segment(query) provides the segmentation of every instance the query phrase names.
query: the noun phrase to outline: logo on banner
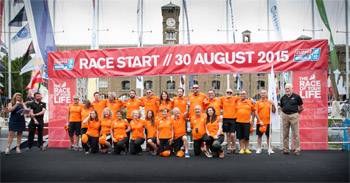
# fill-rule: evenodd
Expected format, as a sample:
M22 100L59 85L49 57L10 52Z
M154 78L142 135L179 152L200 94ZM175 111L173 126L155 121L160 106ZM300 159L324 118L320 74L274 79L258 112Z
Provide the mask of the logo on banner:
M57 104L71 103L71 88L66 86L66 82L61 83L63 84L54 84L54 103Z
M54 70L72 70L74 67L74 59L72 58L67 58L69 59L58 60L54 60Z
M313 74L309 77L299 77L299 78L300 96L303 98L313 98L320 99L321 97L321 80L317 80L315 74Z
M312 48L310 49L300 49L296 50L294 57L294 61L300 62L303 61L318 61L320 59L321 49L319 48Z

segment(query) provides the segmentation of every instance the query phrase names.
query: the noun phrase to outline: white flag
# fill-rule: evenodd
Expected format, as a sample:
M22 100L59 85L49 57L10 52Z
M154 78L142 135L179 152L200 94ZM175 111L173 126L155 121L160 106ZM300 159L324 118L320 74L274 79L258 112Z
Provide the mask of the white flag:
M276 112L274 113L270 112L270 120L271 128L274 130L279 130L280 128L280 117L278 114L277 110L278 104L277 99L276 88L275 73L274 75L273 65L271 68L271 72L268 77L269 84L268 93L268 99L272 101L273 101L274 104L276 108Z
M280 22L278 11L278 8L276 0L269 0L269 11L270 17L274 27L274 29L276 33L277 40L282 40L282 36Z

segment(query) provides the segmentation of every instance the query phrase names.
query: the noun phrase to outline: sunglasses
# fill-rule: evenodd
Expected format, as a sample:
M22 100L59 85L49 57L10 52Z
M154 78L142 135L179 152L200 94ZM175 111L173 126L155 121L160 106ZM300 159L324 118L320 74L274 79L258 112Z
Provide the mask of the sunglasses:
M199 87L193 87L193 89L199 89Z
M232 92L225 92L228 94L232 94Z

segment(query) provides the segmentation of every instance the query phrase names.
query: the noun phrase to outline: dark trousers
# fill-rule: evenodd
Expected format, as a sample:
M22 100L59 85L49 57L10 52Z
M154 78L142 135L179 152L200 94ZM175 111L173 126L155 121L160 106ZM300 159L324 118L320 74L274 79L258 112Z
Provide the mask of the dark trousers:
M142 152L142 148L141 146L144 142L145 139L141 138L137 138L136 140L130 140L130 153L133 154L137 154L141 152Z
M202 144L204 141L203 139L207 138L204 136L206 136L205 134L202 138L195 140L193 140L193 145L194 153L197 157L198 156L201 154L201 148Z
M99 138L98 137L94 137L88 136L88 141L87 143L83 143L83 147L86 152L88 152L90 149L91 153L97 153L99 150L99 140L98 142Z
M114 153L116 154L120 154L122 151L127 152L127 143L128 139L127 137L119 141L114 143Z
M221 143L222 144L224 140L224 136L223 135L219 135L218 138L219 139L214 139L213 137L209 136L206 135L203 140L207 143L206 144L212 152L218 152L222 151L222 148ZM214 141L216 144L220 144L220 145L213 146Z
M169 139L159 139L160 142L158 152L159 150L159 154L160 153L167 150L171 150L171 147L169 143Z
M34 122L30 122L30 124L28 126L29 130L28 139L28 147L31 148L33 144L34 140L35 132L37 129L38 143L38 147L41 147L43 143L43 129L44 125L43 123L35 124Z

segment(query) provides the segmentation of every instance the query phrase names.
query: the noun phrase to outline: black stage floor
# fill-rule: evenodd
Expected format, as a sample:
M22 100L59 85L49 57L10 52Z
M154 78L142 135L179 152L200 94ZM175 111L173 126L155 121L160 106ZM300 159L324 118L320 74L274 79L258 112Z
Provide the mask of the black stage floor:
M258 182L275 181L280 182L289 181L338 182L349 182L349 152L341 151L302 151L301 156L289 155L284 155L280 153L276 153L271 156L266 154L238 155L228 155L223 159L200 157L192 157L188 159L172 157L168 158L154 157L145 152L142 156L103 154L95 154L86 155L82 152L73 151L62 149L49 149L44 152L35 149L19 154L14 154L7 155L1 154L1 182L16 181L33 181L37 182L58 181L111 181L115 182L120 181L127 181L134 182L138 181L159 182L169 181L171 182L180 181L207 182L218 181L239 182L243 181Z

